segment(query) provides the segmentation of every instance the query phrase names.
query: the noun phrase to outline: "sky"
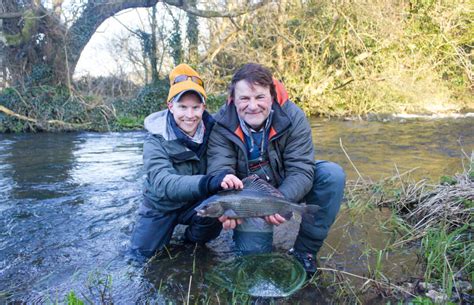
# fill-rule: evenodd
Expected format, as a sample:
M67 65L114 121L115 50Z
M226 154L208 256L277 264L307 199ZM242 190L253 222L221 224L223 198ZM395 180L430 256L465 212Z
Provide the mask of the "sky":
M126 73L133 73L133 65L128 61L126 52L132 52L137 56L141 56L142 51L139 43L137 39L128 39L129 48L120 52L113 47L114 41L121 37L121 38L130 36L130 29L135 31L139 29L150 33L148 10L152 10L145 8L136 8L122 11L104 21L98 29L84 49L75 70L74 77L79 77L83 75L100 76L105 76L113 74L119 74L119 69ZM170 6L166 10L163 4L157 3L157 15L158 27L162 24L169 29L173 24L169 11L171 11L175 17L183 21L181 25L183 25L182 34L186 23L185 13L178 9Z
M75 77L77 77L88 74L92 76L104 76L116 73L118 69L117 60L121 56L114 56L110 46L113 38L128 35L129 31L121 24L123 24L132 29L145 28L140 20L147 23L147 9L140 8L138 9L132 9L120 12L116 16L109 18L104 22L100 26L84 49L77 65L75 73ZM120 63L125 72L130 72L131 67L124 62ZM140 45L136 45L137 52L140 52Z
M111 42L114 37L125 36L128 32L122 24L124 24L131 29L135 29L139 28L143 29L147 19L147 8L133 9L125 10L106 20L101 24L84 49L77 65L74 76L77 77L88 74L94 76L114 74L117 70L117 64L110 47ZM64 0L62 7L62 18L67 24L68 20L73 20L75 12L83 5L83 1L73 0ZM53 0L41 0L42 5L50 9L53 7Z

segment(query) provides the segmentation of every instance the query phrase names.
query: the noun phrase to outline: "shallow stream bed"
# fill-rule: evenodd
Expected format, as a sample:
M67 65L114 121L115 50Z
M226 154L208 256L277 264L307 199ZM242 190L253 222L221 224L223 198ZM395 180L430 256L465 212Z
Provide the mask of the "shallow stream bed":
M0 303L19 302L35 303L62 302L71 290L82 300L98 303L109 300L119 304L128 304L149 302L164 303L182 303L208 299L213 303L217 292L203 280L205 272L217 264L233 257L230 232L224 233L204 249L194 249L175 243L171 247L171 260L167 254L144 267L128 263L123 254L127 248L141 194L143 176L141 155L144 132L118 133L0 134ZM317 158L338 162L345 168L349 179L358 179L359 175L349 161L350 159L364 179L376 180L417 168L412 174L419 178L427 178L437 181L441 175L449 175L462 171L462 159L463 151L470 155L474 148L474 118L396 122L372 122L311 120ZM375 269L377 251L385 248L391 234L383 231L380 225L390 216L388 210L367 209L357 212L343 208L320 254L322 264L329 269L333 268L366 277L369 269ZM413 249L394 253L384 253L383 273L394 283L419 274L420 270ZM334 293L334 287L309 285L288 299L277 300L283 304L321 304L338 303L340 296ZM290 247L297 229L297 223L292 221L276 233L275 249L281 252ZM386 303L372 294L367 294L361 301Z

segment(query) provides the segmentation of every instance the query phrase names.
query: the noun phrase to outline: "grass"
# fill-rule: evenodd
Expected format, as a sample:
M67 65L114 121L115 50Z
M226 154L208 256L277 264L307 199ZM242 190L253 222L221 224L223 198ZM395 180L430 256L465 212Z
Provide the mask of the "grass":
M83 305L85 304L84 301L77 297L73 290L71 291L67 294L66 299L66 303L69 305Z
M381 224L383 230L386 232L392 233L392 242L396 242L398 238L404 240L409 239L413 236L414 231L412 230L410 225L406 223L406 221L399 215L396 212L392 211L389 219Z
M394 233L394 240L389 248L394 249L401 246L418 247L424 266L424 275L422 281L433 284L449 298L455 297L458 301L462 295L457 287L459 281L467 281L472 283L474 271L474 250L472 245L473 223L474 180L472 176L474 165L473 160L474 154L467 161L468 166L464 172L453 177L449 176L442 176L438 185L431 185L426 180L414 181L400 175L375 183L370 182L354 184L349 192L351 202L364 202L369 205L390 208L392 212L391 217L382 224L383 230ZM378 251L374 270L370 270L373 278L380 278L383 250ZM431 304L431 300L422 297L412 300L412 304Z
M449 233L445 228L438 228L430 230L422 239L422 250L426 265L425 280L428 282L434 281L440 283L442 288L447 292L449 297L455 287L456 275L464 274L464 277L472 276L474 269L472 265L474 261L474 250L472 244L472 222Z
M118 116L115 123L118 130L139 130L143 129L144 123L144 117L136 117L122 116Z

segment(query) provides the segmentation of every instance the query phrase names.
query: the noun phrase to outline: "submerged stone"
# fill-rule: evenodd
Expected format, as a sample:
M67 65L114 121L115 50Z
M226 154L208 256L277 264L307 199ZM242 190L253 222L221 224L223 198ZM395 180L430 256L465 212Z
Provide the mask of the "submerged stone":
M302 265L291 257L281 254L271 253L269 254L261 254L242 256L235 259L229 262L222 263L206 274L206 279L216 285L224 288L232 292L236 292L258 297L286 297L299 290L304 283L306 278L306 273Z

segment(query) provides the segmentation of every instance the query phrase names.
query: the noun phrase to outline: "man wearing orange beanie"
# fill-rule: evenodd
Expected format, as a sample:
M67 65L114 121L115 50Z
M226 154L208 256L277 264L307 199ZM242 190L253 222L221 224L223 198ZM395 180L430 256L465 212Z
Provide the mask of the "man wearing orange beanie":
M223 189L232 188L242 188L240 180L226 172L220 172L214 175L205 175L207 162L206 158L207 142L211 130L214 124L214 120L205 109L207 97L202 79L196 71L186 64L180 64L172 70L169 76L170 88L167 100L168 109L151 114L145 120L145 128L148 132L144 143L143 154L144 168L146 172L146 179L144 185L144 199L139 208L137 221L132 235L131 248L133 253L145 258L149 258L169 243L176 225L181 224L188 225L184 233L184 241L202 244L217 237L221 231L222 225L217 219L198 217L194 209L199 201Z

